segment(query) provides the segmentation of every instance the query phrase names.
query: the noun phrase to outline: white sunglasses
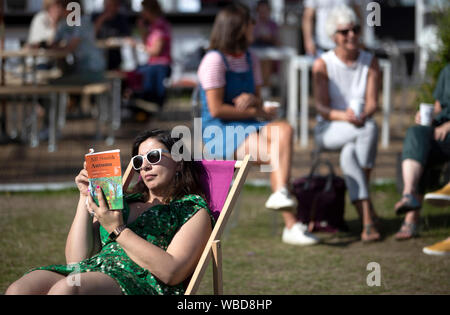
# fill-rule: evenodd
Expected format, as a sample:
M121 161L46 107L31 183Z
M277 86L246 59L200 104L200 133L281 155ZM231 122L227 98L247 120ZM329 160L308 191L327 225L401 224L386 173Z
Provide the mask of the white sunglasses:
M152 165L158 164L161 160L162 156L162 153L171 153L167 150L163 149L155 149L150 151L144 155L137 155L132 158L132 164L133 168L137 171L141 170L144 164L144 160L147 160L148 163Z

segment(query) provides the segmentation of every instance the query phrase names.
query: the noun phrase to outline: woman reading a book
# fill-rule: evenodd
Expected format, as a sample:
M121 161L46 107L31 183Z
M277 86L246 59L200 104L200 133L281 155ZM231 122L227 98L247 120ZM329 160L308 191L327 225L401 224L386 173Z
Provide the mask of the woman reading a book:
M179 139L172 138L169 132L156 130L144 133L137 137L133 145L133 168L140 174L140 180L134 187L133 195L125 195L123 210L117 211L109 210L101 191L97 188L99 207L93 200L88 189L88 173L84 168L75 179L80 195L75 217L67 239L65 254L68 265L55 265L34 269L12 284L5 294L151 294L184 294L183 281L192 274L210 235L214 221L203 195L196 162L187 161L176 162L170 152Z

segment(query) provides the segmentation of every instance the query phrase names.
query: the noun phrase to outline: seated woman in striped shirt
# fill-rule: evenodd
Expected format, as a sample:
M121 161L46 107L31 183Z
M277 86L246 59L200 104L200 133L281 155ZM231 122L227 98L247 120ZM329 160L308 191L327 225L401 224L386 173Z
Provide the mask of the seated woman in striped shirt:
M245 155L250 153L255 162L271 173L271 182L273 193L266 202L266 208L282 211L286 227L283 234L283 242L299 245L308 245L317 243L317 239L312 235L306 232L306 228L298 222L296 216L291 211L296 208L296 201L289 193L288 188L289 184L293 146L293 129L286 121L272 121L276 115L276 109L262 106L263 102L260 96L260 88L262 84L261 70L258 59L247 49L253 40L253 25L248 8L241 4L231 4L222 10L216 18L210 40L210 50L203 59L198 70L202 108L202 127L203 141L207 158L226 159L242 159Z

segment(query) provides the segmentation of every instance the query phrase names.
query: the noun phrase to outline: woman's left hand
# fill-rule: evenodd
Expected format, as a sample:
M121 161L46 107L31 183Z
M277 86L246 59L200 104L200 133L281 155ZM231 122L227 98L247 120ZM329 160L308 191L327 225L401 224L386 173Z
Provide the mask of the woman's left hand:
M437 127L436 127L434 132L436 141L444 141L447 136L450 132L450 122L449 122Z
M243 93L233 99L233 102L235 106L238 110L243 111L250 107L255 106L257 99L255 95L247 93Z
M108 206L107 202L104 198L101 188L97 186L96 193L99 202L99 206L97 206L93 199L91 195L89 195L89 207L91 212L94 212L95 217L101 225L108 233L112 233L116 228L124 224L123 220L122 211L120 210L110 210Z

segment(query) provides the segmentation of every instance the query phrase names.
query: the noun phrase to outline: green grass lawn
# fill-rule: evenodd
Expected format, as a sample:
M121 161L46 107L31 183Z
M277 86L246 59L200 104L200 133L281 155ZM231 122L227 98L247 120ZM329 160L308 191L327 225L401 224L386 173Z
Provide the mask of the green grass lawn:
M393 185L374 188L373 198L375 207L381 218L384 241L366 245L359 241L361 225L352 206L348 204L346 208L346 219L351 229L350 233L342 233L335 235L320 234L324 243L311 247L299 247L283 244L280 240L283 226L281 216L265 209L264 204L269 192L266 188L245 188L241 198L239 211L233 214L223 242L224 293L233 295L284 294L450 294L450 259L446 257L430 257L421 252L423 247L450 236L450 209L438 209L426 205L423 210L421 238L403 242L396 242L393 236L402 222L393 213L393 206L399 197ZM0 194L0 228L2 235L0 250L0 292L4 292L9 284L32 267L63 263L65 241L76 207L78 194L75 190L55 193ZM368 287L366 280L371 271L366 266L372 262L379 263L381 270L381 287ZM212 273L209 267L198 294L212 294Z

